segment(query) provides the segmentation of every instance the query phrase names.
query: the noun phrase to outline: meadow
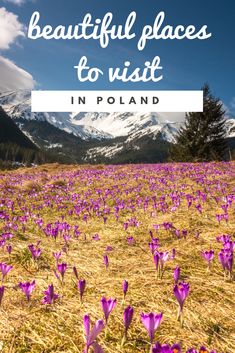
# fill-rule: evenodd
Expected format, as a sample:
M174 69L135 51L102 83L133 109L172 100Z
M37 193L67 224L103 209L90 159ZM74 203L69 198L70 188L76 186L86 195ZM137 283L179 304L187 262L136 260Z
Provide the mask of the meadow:
M0 173L0 279L0 353L47 353L51 352L120 353L235 353L235 281L233 269L235 242L235 163L221 163L100 166L65 166L54 164Z

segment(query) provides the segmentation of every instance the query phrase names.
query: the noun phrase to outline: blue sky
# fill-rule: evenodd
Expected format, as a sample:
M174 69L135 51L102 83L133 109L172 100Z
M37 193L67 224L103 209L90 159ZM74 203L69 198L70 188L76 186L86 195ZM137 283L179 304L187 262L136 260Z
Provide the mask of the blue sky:
M167 41L156 40L149 41L144 51L139 52L137 48L137 38L130 41L112 41L107 49L100 48L99 43L91 40L67 41L46 40L41 39L34 41L20 35L7 49L0 50L0 54L31 74L40 89L136 89L140 90L145 89L153 90L164 89L200 89L204 82L208 82L216 95L220 97L233 115L235 114L235 68L235 28L234 23L235 5L234 1L202 0L191 1L181 0L176 1L168 0L121 0L117 1L77 0L0 0L0 7L5 7L7 11L18 15L18 22L27 26L32 13L37 10L41 13L41 25L50 24L55 27L60 24L66 25L75 24L81 21L86 13L90 12L95 18L102 18L107 11L113 12L115 23L122 24L131 11L137 11L137 20L134 28L137 36L145 24L152 24L158 12L163 10L166 14L165 24L180 25L194 24L198 29L204 24L208 24L208 31L214 35L209 40L201 41L197 40ZM109 83L107 76L101 78L95 83L82 83L78 81L74 67L83 55L87 55L90 65L100 67L103 71L107 72L108 67L121 67L124 61L131 60L133 67L143 66L146 60L152 60L157 54L161 57L164 79L157 83L125 83L119 82Z

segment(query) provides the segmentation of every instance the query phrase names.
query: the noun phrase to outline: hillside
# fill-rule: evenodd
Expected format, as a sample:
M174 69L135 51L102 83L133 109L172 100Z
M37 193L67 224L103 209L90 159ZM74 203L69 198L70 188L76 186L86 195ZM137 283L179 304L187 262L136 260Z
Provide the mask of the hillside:
M94 164L101 163L109 164L132 163L151 163L166 162L168 159L168 154L171 144L175 142L175 138L184 120L184 114L174 115L176 120L171 120L172 115L165 113L160 114L155 112L143 113L87 113L83 112L77 113L37 113L31 112L31 100L30 91L23 90L8 92L0 92L0 102L8 114L27 137L42 150L53 156L53 160L59 160L65 163L90 163ZM231 153L227 153L225 158L230 159L229 155L234 156L235 150L233 141L234 139L235 119L227 117L226 134L228 140Z
M44 150L49 154L53 154L61 158L64 162L71 163L83 163L83 156L88 145L87 141L82 140L81 138L62 130L58 128L46 121L29 120L17 119L16 122L21 128L40 148Z
M20 147L33 150L38 150L38 147L22 132L16 124L6 113L0 105L0 143L12 143L17 145Z

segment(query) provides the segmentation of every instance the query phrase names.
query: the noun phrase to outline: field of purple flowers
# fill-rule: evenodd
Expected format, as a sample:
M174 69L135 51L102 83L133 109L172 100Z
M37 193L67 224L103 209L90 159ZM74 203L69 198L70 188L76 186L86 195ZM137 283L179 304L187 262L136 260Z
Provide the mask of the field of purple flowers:
M67 166L51 165L0 173L0 353L47 353L51 352L118 353L235 353L235 278L233 270L235 243L235 163L230 163L198 164L127 165L123 166Z

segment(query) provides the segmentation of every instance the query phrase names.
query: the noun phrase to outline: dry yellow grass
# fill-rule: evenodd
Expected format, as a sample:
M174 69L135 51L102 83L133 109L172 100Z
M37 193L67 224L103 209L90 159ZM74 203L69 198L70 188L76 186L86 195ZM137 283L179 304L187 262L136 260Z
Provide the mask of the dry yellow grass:
M72 225L78 225L82 233L78 240L72 237L67 254L63 253L62 260L70 265L65 275L65 285L61 285L53 274L55 263L51 252L60 250L64 243L62 237L55 241L44 234L34 222L32 216L26 224L26 232L22 233L20 226L11 241L13 249L10 259L7 253L0 249L0 262L12 263L13 268L6 280L6 289L0 312L0 352L9 353L17 353L82 352L84 347L83 314L89 313L93 322L104 317L99 303L102 296L117 298L117 306L111 314L106 339L103 331L99 336L99 342L106 353L135 353L149 350L147 333L140 321L140 312L163 312L163 321L154 338L163 343L181 343L183 351L192 346L198 348L203 344L220 352L227 353L235 353L235 283L224 279L222 268L218 261L218 253L222 245L214 240L220 234L231 234L234 240L235 224L235 213L234 204L229 210L229 223L223 222L219 225L215 218L215 213L222 213L219 205L209 196L201 214L193 207L188 211L185 199L175 212L157 213L153 216L150 208L145 211L137 206L134 213L126 211L122 213L117 223L113 214L109 216L106 225L101 218L92 215L87 224L76 215L68 215L67 211L73 207L70 199L65 198L73 193L82 195L86 192L92 192L88 199L99 197L94 189L110 189L117 185L122 189L130 189L140 183L144 186L138 193L138 197L159 196L175 191L169 189L173 184L170 180L172 174L162 170L158 174L150 169L146 171L143 167L121 166L98 179L93 173L90 185L84 176L88 170L97 170L97 167L83 166L46 166L2 174L1 198L21 199L22 204L35 214L39 213L45 224L61 220L61 215L65 215L65 221ZM161 229L156 236L160 239L161 249L166 250L176 249L176 258L172 261L167 262L163 279L158 279L148 244L149 240L149 230L153 230L153 225L171 221L176 228L189 230L186 239L175 239L170 232ZM185 304L183 328L176 319L178 305L173 294L173 270L177 264L181 267L182 279L190 283L190 293ZM227 182L226 193L234 193L235 165L213 165L211 174L207 171L207 180L218 180L222 183ZM185 173L175 170L175 190L192 193L200 189L204 192L203 187L192 179L190 172ZM134 307L134 316L125 346L121 348L121 341L123 333L123 310L129 304ZM50 307L46 307L41 304L43 292L50 283L54 283L56 291L60 296L58 303ZM61 197L60 204L66 205L68 209L61 209L44 207L36 212L32 206L40 205L44 194ZM36 244L40 238L42 255L38 270L34 263L27 256L27 246L31 243ZM21 281L27 281L36 279L36 288L32 295L32 300L28 303L17 285ZM72 267L77 266L80 278L86 278L87 286L82 305L80 302ZM163 191L150 192L149 179L165 177L168 181L168 186L163 186ZM210 273L200 254L201 250L209 250L211 246L216 253ZM131 227L125 232L122 223L135 216L140 223L140 227ZM110 266L106 272L102 259L107 245L111 245L114 250L108 253ZM123 305L122 282L125 278L129 281L129 290ZM79 177L72 178L74 184L64 191L71 174L83 170ZM129 190L129 195L121 194L120 198L127 200L136 198L137 192ZM134 246L127 245L126 236L133 236L135 240ZM18 188L12 192L6 190L12 182ZM112 208L116 199L108 198L107 205ZM212 171L216 169L225 170L225 174L217 175ZM101 241L92 241L92 236L98 232ZM17 206L14 211L14 216L23 214ZM110 167L100 166L98 170L104 171ZM114 179L117 175L126 175L126 178ZM199 239L194 238L196 231L200 232ZM139 179L134 179L138 170ZM186 185L184 190L182 184Z

